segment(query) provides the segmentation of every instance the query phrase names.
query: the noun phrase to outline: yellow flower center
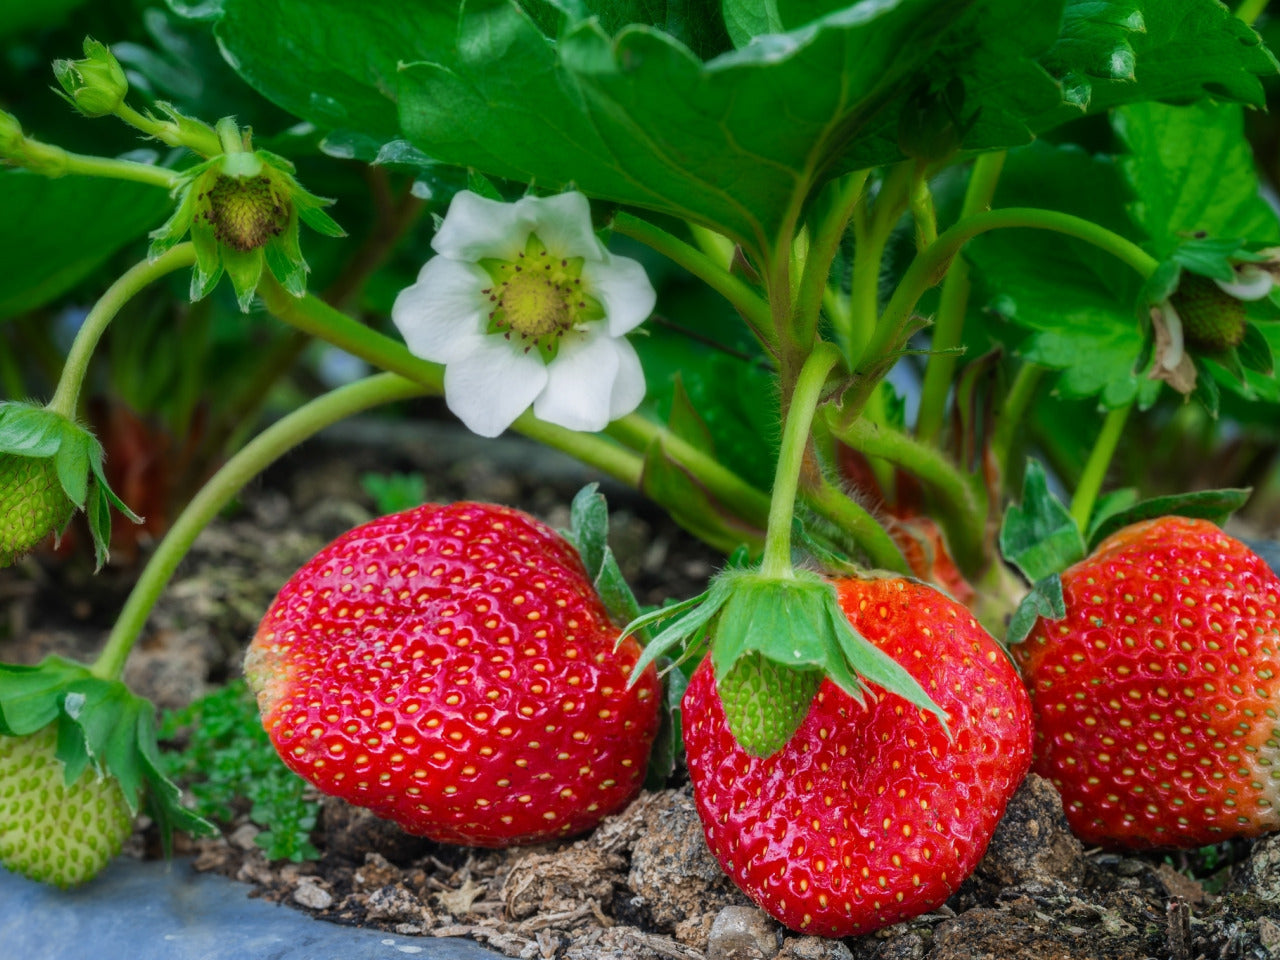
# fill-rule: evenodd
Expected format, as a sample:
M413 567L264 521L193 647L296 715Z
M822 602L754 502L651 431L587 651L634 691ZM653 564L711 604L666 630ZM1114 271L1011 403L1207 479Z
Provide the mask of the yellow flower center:
M550 361L556 354L560 337L581 324L601 319L605 315L601 305L583 291L581 277L583 258L557 258L548 251L536 235L530 235L525 247L513 261L485 260L481 264L493 280L493 284L482 291L490 300L489 331L519 341L526 352L537 347L545 360Z

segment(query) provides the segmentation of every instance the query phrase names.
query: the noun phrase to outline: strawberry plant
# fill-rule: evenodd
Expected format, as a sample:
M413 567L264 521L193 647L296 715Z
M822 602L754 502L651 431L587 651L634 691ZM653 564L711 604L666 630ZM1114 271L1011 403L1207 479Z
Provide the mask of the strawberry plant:
M74 524L98 568L109 561L114 513L141 527L113 562L143 560L94 662L0 667L0 860L58 885L85 882L119 849L135 813L195 832L249 803L264 819L273 856L309 856L313 815L262 739L305 781L440 843L492 847L576 837L687 766L709 849L748 896L789 928L831 937L862 934L942 905L976 866L1029 766L1054 783L1082 840L1131 850L1193 846L1275 829L1277 576L1235 531L1272 536L1279 492L1280 227L1268 96L1280 89L1265 1L1137 0L635 3L226 0L147 11L113 0L82 18L98 34L67 60L67 35L27 12L0 23L26 43L0 70L0 250L0 563L31 576L58 562L45 546ZM424 503L434 477L368 475L381 517L343 533L284 583L244 648L263 728L252 749L219 733L244 726L243 701L210 700L192 712L187 756L167 768L192 788L195 810L183 806L157 755L152 707L120 680L155 603L201 531L259 475L321 430L382 409L410 424L444 417L467 444L518 433L635 492L726 558L703 592L640 608L608 543L605 500L590 486L574 500L567 534L500 503ZM33 813L32 790L57 791L86 831L61 859L49 847L62 824ZM32 71L49 51L60 98Z

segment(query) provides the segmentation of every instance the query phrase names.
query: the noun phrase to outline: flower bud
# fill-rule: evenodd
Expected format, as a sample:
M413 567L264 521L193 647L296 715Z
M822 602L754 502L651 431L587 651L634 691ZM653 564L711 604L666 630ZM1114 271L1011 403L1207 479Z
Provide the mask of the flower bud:
M87 37L84 42L85 59L75 61L59 60L54 62L53 70L69 102L88 118L112 115L123 101L128 92L129 86L122 67L106 45Z
M0 158L7 159L16 159L21 152L23 143L25 138L20 124L16 118L7 112L0 111Z

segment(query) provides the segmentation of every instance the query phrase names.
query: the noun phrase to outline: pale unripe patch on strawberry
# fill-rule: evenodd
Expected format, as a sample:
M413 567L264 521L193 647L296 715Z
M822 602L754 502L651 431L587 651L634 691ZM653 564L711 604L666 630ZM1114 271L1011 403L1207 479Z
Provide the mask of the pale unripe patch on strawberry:
M50 458L36 458L0 453L0 566L6 566L35 547L51 533L60 532L70 518L75 506L66 495L59 481L54 460Z
M64 765L55 755L57 738L56 725L52 724L35 733L20 737L0 736L0 865L33 879L68 889L94 877L119 852L132 829L133 818L122 789L114 777L99 778L90 767L69 787L65 784Z
M288 766L317 786L437 841L482 846L541 841L583 832L630 801L639 790L657 723L657 679L651 669L629 690L626 682L640 650L632 640L613 650L617 634L571 546L543 524L517 511L483 504L428 505L368 523L344 535L315 557L287 583L264 619L246 660L246 674L257 690L266 728Z
M1085 842L1123 848L1193 847L1280 829L1280 580L1260 557L1207 521L1167 517L1130 526L1103 541L1093 555L1062 573L1067 616L1058 622L1039 621L1025 643L1013 649L1030 687L1037 716L1037 771L1059 786L1070 826Z

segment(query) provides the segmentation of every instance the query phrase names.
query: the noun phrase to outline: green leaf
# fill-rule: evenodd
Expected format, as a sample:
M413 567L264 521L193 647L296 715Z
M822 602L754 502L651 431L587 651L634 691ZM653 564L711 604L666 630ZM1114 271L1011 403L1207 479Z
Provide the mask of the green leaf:
M1124 177L1138 198L1129 207L1133 219L1150 238L1158 257L1168 257L1185 239L1202 232L1215 239L1274 239L1280 236L1280 222L1260 194L1252 148L1244 136L1242 108L1234 104L1210 103L1181 106L1147 103L1123 107L1113 114L1113 126L1129 153L1119 160Z
M616 558L608 544L608 509L604 495L599 492L598 484L591 483L581 489L573 500L571 508L571 530L564 534L578 551L593 585L614 622L620 626L633 622L640 613L640 608L617 563Z
M1125 527L1143 521L1169 515L1208 520L1219 525L1224 524L1234 512L1242 508L1252 494L1252 488L1200 491L1152 498L1097 518L1089 529L1088 542L1091 552L1104 539Z
M1274 371L1274 360L1272 348L1264 332L1254 323L1247 324L1244 340L1237 348L1240 361L1245 368L1270 376Z
M652 746L647 767L645 787L652 790L662 789L675 770L683 750L682 733L682 699L688 684L688 677L671 660L663 658L658 661L659 672L662 679L663 698L661 703L659 729Z
M6 267L0 275L0 321L51 302L82 281L128 243L142 236L161 219L171 203L165 191L154 186L107 178L69 177L50 179L23 170L0 170L0 256Z
M1022 600L1011 616L1005 638L1005 645L1009 646L1023 642L1034 627L1038 619L1042 617L1048 620L1059 620L1066 616L1066 607L1061 578L1057 572L1035 582L1028 594Z
M727 32L734 46L738 48L745 46L754 38L761 35L783 32L783 26L778 9L778 0L722 0L722 12Z
M999 534L999 546L1005 559L1016 566L1032 584L1052 574L1060 572L1085 557L1087 551L1084 539L1068 509L1048 488L1046 473L1037 460L1028 459L1021 500L1018 505L1010 505L1006 510Z
M1010 229L990 232L973 240L966 248L975 286L972 304L1032 332L1019 349L1024 359L1062 372L1054 386L1066 398L1098 396L1105 407L1113 408L1137 401L1143 408L1152 404L1161 385L1134 371L1143 346L1143 333L1133 309L1142 288L1138 274L1113 256L1089 244L1046 231ZM1140 239L1122 209L1130 194L1111 159L1091 155L1076 147L1038 142L1009 152L995 197L994 207L1033 206L1077 215L1134 239Z

